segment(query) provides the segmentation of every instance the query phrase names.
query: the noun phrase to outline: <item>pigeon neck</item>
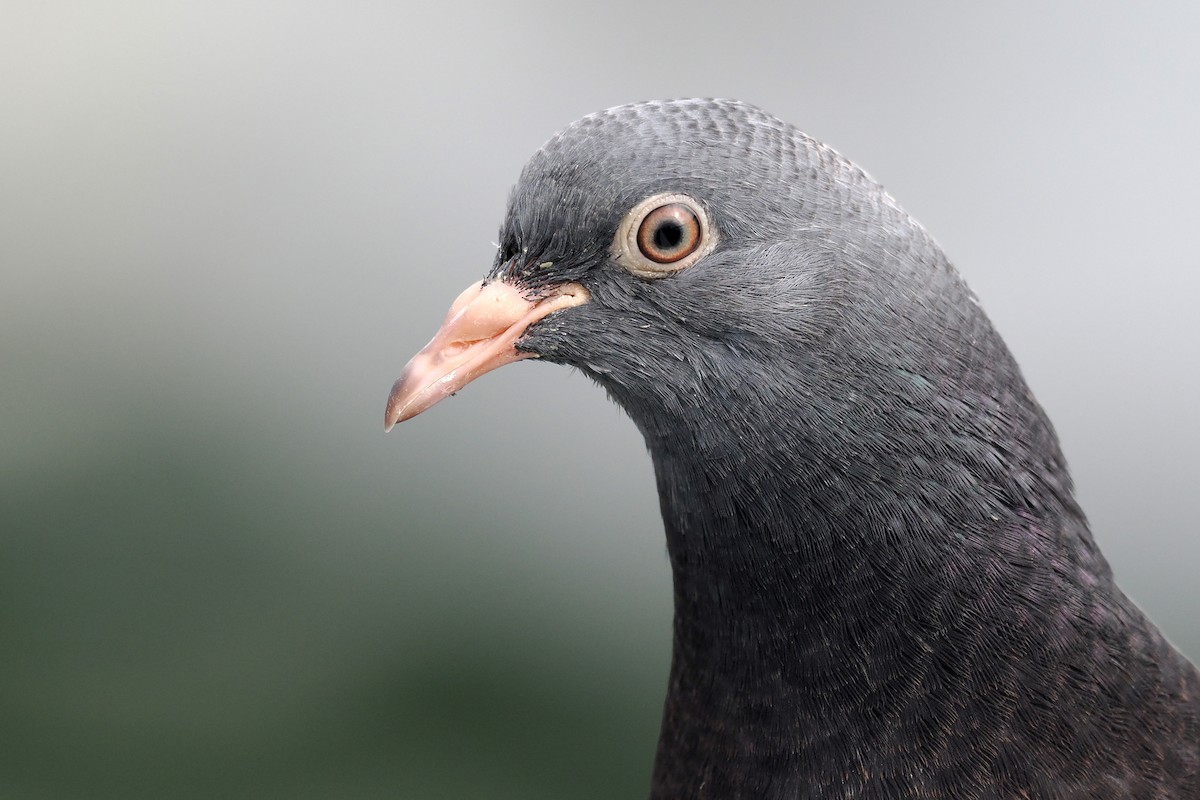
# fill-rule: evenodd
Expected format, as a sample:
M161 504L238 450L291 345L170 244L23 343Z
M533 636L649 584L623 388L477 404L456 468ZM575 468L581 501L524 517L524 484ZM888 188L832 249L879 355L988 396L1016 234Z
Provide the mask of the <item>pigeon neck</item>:
M914 476L915 483L895 485L869 464L831 466L828 456L805 458L825 446L795 430L753 440L726 428L731 441L754 443L736 448L708 447L693 436L657 437L644 425L653 453L673 575L675 604L673 662L659 755L659 781L671 784L661 771L744 757L746 751L736 732L754 731L763 757L791 759L801 747L806 759L836 758L848 739L868 747L883 720L915 715L922 720L952 719L974 676L973 661L982 651L1006 664L1064 645L1063 632L1050 625L1081 580L1108 582L1107 566L1091 545L1081 518L1062 507L1044 508L1039 514L980 501L978 497L1004 497L1003 487L978 487L978 496L943 491L949 476ZM772 446L775 440L794 443L787 452ZM931 490L923 493L913 487L927 480ZM768 753L774 742L789 752Z
M646 438L655 467L675 587L675 659L682 665L709 672L800 668L817 701L846 681L845 665L868 650L911 661L913 671L933 668L928 656L952 625L975 614L976 621L1027 583L1035 585L1029 605L1052 609L1083 576L1108 581L1108 568L1096 549L1075 501L1057 439L1003 346L981 317L969 348L950 335L928 347L938 358L881 350L868 362L853 357L865 335L851 331L820 352L798 351L774 360L767 354L722 363L730 374L696 375L693 389L652 405L621 397ZM786 371L756 370L758 363L787 364ZM940 331L945 327L928 324L918 331Z

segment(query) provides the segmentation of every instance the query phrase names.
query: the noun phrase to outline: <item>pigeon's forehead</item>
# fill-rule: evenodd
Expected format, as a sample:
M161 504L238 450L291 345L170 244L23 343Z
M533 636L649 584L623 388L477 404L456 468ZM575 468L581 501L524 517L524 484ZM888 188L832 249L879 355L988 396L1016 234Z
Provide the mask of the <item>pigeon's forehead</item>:
M590 155L638 161L661 158L682 150L695 155L712 148L749 154L756 146L766 151L778 151L798 134L790 126L758 109L740 102L719 100L676 100L625 105L588 115L559 132L544 145L538 155L550 163L560 160L576 160Z
M742 102L719 100L679 100L619 106L584 117L553 136L533 157L522 176L522 184L587 182L594 186L643 184L663 181L695 185L759 182L798 176L799 169L825 148L782 121Z
M662 192L689 193L718 213L718 223L762 225L765 210L785 208L792 224L850 202L874 202L881 189L857 167L830 148L754 106L731 100L677 100L620 106L584 117L553 136L528 162L512 194L503 235L533 250L562 249L566 232L598 238L609 236L622 216L641 199Z

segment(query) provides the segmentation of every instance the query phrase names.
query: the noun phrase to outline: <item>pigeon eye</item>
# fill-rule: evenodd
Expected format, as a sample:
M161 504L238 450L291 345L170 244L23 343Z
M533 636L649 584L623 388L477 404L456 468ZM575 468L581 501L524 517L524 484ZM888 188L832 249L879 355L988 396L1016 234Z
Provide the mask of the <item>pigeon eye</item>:
M699 219L689 207L681 203L672 203L654 209L645 218L639 227L637 238L638 247L642 254L656 263L669 264L680 260L696 250L700 243L701 235Z
M669 193L652 196L637 204L624 218L613 241L612 254L619 265L637 277L652 279L666 276L690 266L713 249L716 243L715 234L704 209L695 199L681 194Z

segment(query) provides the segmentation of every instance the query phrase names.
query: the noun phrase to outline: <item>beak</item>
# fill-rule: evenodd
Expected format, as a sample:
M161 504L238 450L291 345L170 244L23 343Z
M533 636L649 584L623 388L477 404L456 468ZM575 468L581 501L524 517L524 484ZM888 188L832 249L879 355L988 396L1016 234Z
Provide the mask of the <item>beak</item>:
M510 283L494 280L478 282L467 288L453 303L441 327L431 341L408 362L401 376L394 384L385 410L385 430L424 411L462 388L477 377L506 364L534 356L516 351L515 345L531 325L555 311L589 302L589 293L578 283L556 285L549 293L541 292L529 297Z

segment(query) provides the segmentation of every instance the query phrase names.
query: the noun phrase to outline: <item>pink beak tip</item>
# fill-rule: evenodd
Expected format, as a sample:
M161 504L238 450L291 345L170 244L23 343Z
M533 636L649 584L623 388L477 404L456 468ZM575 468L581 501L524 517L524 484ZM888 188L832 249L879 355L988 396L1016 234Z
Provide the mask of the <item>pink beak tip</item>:
M564 284L551 294L533 298L527 297L516 287L501 280L488 283L480 282L469 287L454 302L441 328L430 343L411 359L398 380L393 384L385 410L384 427L387 433L398 423L417 415L485 373L505 364L531 357L531 353L519 353L514 346L529 326L555 311L588 302L588 291L578 284Z

